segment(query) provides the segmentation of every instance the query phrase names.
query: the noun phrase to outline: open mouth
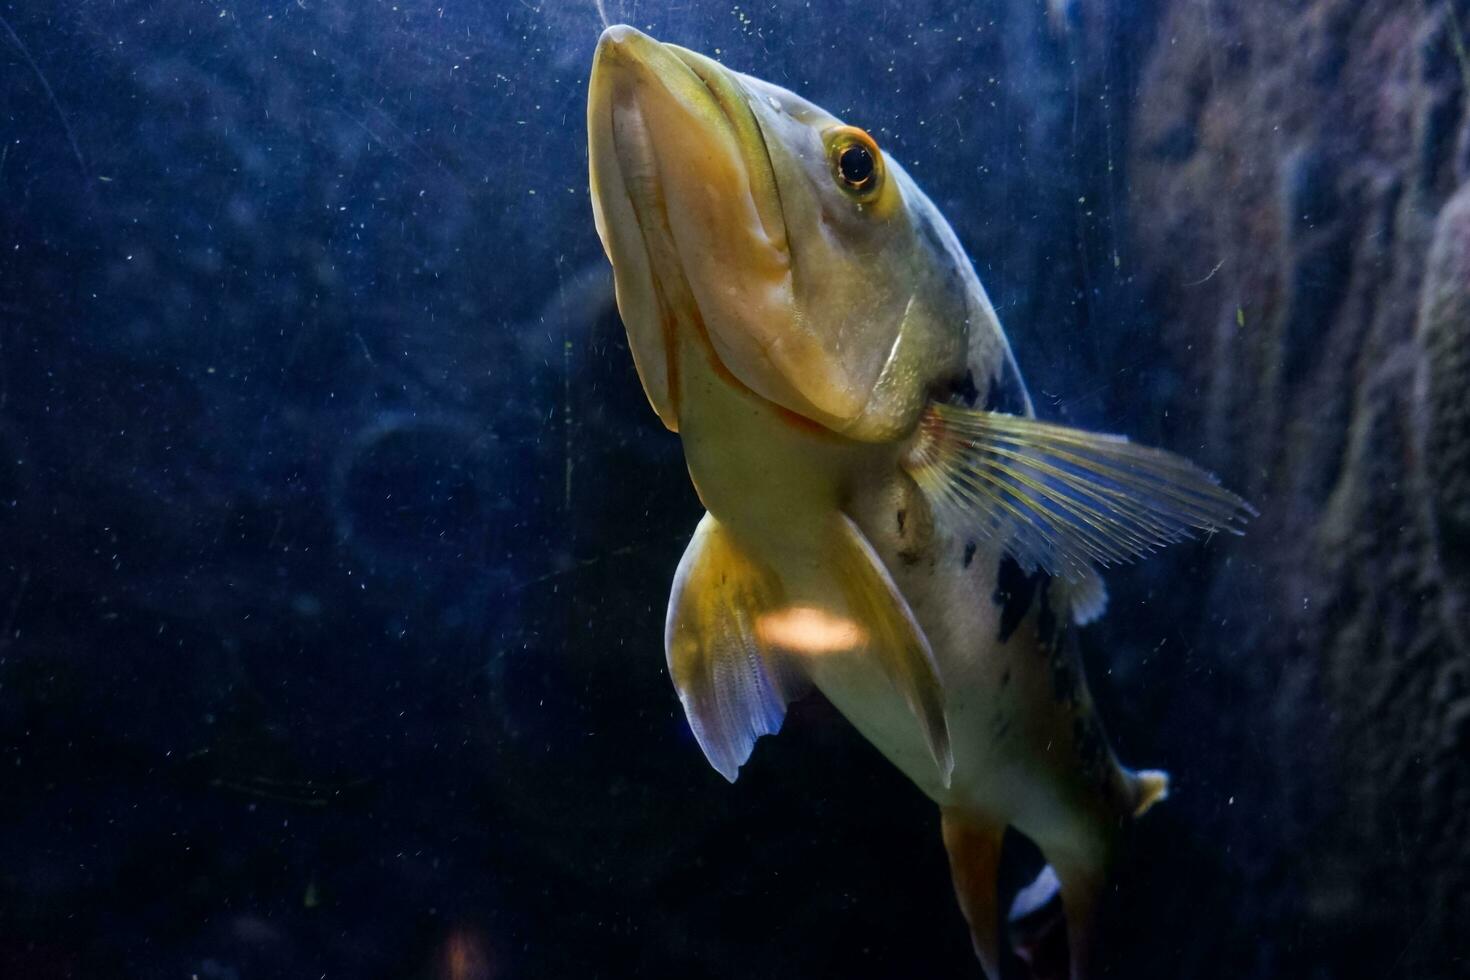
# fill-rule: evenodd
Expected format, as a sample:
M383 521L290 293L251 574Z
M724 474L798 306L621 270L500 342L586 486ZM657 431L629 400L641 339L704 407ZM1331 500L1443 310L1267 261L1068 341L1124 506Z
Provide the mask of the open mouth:
M600 235L614 266L619 306L645 392L666 426L678 431L680 353L690 341L708 348L709 364L721 378L768 402L818 423L846 417L849 409L831 375L832 356L796 304L795 260L776 173L786 151L778 117L780 105L767 106L746 79L700 54L658 42L628 27L605 31L594 62L588 113L593 200Z
M600 233L616 271L619 304L645 391L666 425L677 428L679 386L676 347L679 325L706 324L698 299L716 283L737 281L740 258L756 247L784 251L785 233L765 138L743 87L727 69L696 53L658 42L626 26L606 30L594 61L589 102L589 147L594 204Z
M702 140L716 150L733 150L739 161L737 186L723 187L724 193L745 195L756 208L765 236L784 245L784 229L773 170L764 134L742 88L720 64L686 49L661 43L625 28L638 39L630 42L626 33L613 42L631 49L623 56L635 64L627 79L616 79L612 104L612 137L625 188L641 218L646 213L661 215L663 230L668 229L666 184L669 161L660 159L645 110L645 100L664 98L684 103L703 129ZM699 167L698 153L685 153L680 166ZM676 256L660 255L659 260Z
M629 27L617 26L606 29L598 46L589 86L588 117L590 187L597 231L615 271L617 298L638 374L651 405L668 428L678 431L678 406L672 360L670 301L664 296L670 269L679 269L653 140L643 107L641 91L658 92L660 70L688 71L657 42Z
M756 209L767 239L781 248L786 248L785 223L765 132L748 101L749 96L729 72L717 63L695 52L673 45L666 45L700 80L711 98L723 114L739 151L745 179L745 189Z

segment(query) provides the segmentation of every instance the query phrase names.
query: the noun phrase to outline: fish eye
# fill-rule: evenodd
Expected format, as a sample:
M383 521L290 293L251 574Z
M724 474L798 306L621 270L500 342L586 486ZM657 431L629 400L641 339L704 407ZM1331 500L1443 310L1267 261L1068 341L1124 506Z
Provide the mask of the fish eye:
M875 161L867 148L857 143L853 143L842 150L838 158L838 168L841 178L851 186L862 187L871 177L875 168Z
M881 153L872 138L864 131L855 127L835 127L827 134L828 154L834 178L845 190L865 198L873 196L880 186L883 172Z

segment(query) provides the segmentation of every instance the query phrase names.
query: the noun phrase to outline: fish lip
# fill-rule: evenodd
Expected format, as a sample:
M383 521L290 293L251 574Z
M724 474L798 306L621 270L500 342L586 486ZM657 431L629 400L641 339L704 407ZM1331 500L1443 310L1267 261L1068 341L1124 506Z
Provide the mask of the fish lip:
M779 189L765 125L750 103L752 95L738 80L738 74L707 57L677 45L661 42L626 23L606 27L600 36L594 59L595 63L619 58L643 68L663 85L663 80L655 63L670 56L700 81L705 97L720 113L738 145L745 146L738 138L743 121L760 138L759 154L742 153L741 162L746 172L747 191L754 199L757 180L772 191L775 198L775 214L770 221L766 214L760 216L767 235L787 246ZM711 68L728 75L739 92L735 100L724 99L711 82ZM760 173L751 172L752 165L759 167ZM780 221L781 228L772 227L773 221ZM743 119L736 119L735 112L742 113Z
M708 125L721 126L739 152L734 161L743 172L743 185L733 192L747 195L768 240L789 257L789 243L766 130L750 100L754 97L738 73L703 55L654 38L629 25L619 24L604 29L594 54L593 81L604 87L611 116L598 122L617 168L622 193L632 206L642 240L640 245L648 260L642 278L657 305L659 320L672 325L678 308L690 303L703 331L704 318L671 235L668 201L651 134L641 125L644 100L654 92L717 112L709 113ZM665 396L662 406L649 394L666 425L677 432L678 398L678 352L673 331L667 328L658 342L645 330L645 349L651 353L659 342L664 363ZM716 344L710 352L735 381L746 384L739 371L719 354ZM654 246L674 244L672 264L667 249ZM627 120L640 122L619 126L618 112ZM662 265L654 259L656 251L665 255Z
M667 293L669 277L682 278L682 267L667 269L654 262L656 238L667 235L667 206L657 168L652 140L642 124L643 112L639 88L650 81L666 88L659 73L673 66L686 70L659 41L626 24L615 24L604 29L595 50L589 86L589 148L595 217L599 236L620 280L631 282L629 293L643 299L642 315L628 321L626 308L622 309L636 366L650 404L668 429L678 431L679 404L676 350L669 324L674 316ZM643 258L618 263L619 243L631 253ZM618 222L611 213L625 210L627 219Z
M765 124L750 100L755 97L739 80L739 74L704 56L677 45L665 44L665 48L679 58L702 83L732 131L739 134L743 120L759 138L760 147L759 154L742 153L742 163L746 172L746 183L765 232L772 241L779 241L783 250L790 256L790 243L785 230L784 211ZM711 64L719 71L725 73L738 89L738 109L719 96L707 73ZM774 196L774 214L769 216L762 211L755 189L758 179ZM743 114L744 120L734 118L737 111ZM742 147L747 145L737 140ZM753 171L758 166L760 173Z
M626 23L607 25L600 36L598 45L599 49L605 44L618 44L633 36L649 37Z

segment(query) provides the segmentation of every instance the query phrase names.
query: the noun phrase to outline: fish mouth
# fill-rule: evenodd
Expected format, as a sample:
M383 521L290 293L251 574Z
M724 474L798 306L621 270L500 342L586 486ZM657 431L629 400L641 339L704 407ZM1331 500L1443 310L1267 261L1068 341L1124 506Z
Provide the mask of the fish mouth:
M594 58L588 101L589 167L597 230L615 270L618 303L645 393L666 427L678 430L679 390L677 346L681 330L691 329L713 347L716 359L738 379L750 387L748 342L726 317L704 315L713 289L729 292L731 283L789 282L789 252L774 171L761 127L736 76L713 60L674 45L663 44L627 25L615 25L604 30ZM761 294L750 306L770 305L770 298ZM785 402L799 398L790 391L779 391Z
M676 45L664 45L701 80L735 136L735 143L740 153L750 201L757 211L762 229L775 247L786 250L788 246L785 221L775 171L763 127L748 101L750 97L729 71L708 57Z

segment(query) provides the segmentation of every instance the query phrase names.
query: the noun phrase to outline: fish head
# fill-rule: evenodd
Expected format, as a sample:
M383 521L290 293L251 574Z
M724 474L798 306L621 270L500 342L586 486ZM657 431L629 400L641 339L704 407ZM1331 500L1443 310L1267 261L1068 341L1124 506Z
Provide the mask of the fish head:
M736 72L711 59L620 25L605 30L594 58L588 109L590 176L597 229L614 268L618 303L646 394L666 425L677 430L680 405L675 346L696 333L735 383L794 414L855 439L895 439L911 429L937 379L962 368L969 324L979 315L984 293L947 224L900 166L870 135L783 88Z

